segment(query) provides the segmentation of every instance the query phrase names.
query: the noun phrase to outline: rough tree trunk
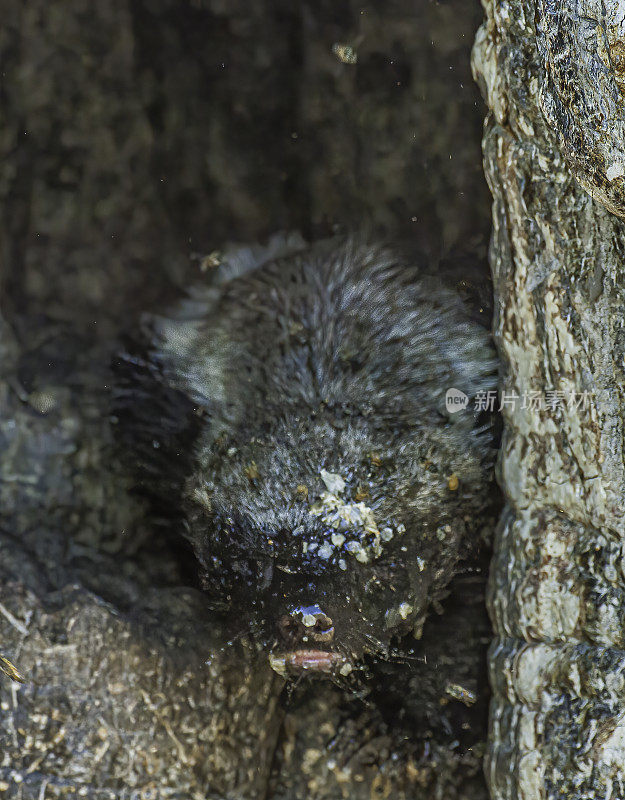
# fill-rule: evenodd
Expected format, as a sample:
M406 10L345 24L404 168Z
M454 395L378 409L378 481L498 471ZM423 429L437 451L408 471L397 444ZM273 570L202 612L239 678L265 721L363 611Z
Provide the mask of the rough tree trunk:
M500 477L508 502L500 524L491 576L490 606L497 636L490 653L492 699L487 776L494 800L540 800L544 798L622 798L625 794L625 619L624 565L625 510L624 223L601 203L622 214L622 98L620 84L623 4L590 0L486 0L486 17L474 47L474 70L489 107L483 144L486 174L494 198L491 258L496 298L495 331L504 366L502 391L519 395L515 408L504 407L506 429L500 457ZM522 407L525 392L549 393L542 408Z

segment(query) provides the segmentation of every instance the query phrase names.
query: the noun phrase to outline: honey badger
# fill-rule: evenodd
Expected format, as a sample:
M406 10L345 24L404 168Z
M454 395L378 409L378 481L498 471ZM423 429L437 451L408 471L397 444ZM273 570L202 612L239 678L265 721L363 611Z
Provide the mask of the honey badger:
M118 401L131 418L133 456L143 464L144 478L162 499L180 505L186 532L198 562L202 585L216 606L249 631L267 651L273 668L284 675L327 674L339 681L351 674L364 655L387 656L393 638L412 631L419 639L429 608L445 596L450 582L474 550L491 480L493 455L491 426L480 423L471 403L460 414L446 412L446 390L456 387L471 398L494 387L496 362L487 330L476 321L456 290L426 270L423 263L387 247L352 239L329 240L309 245L296 236L277 237L266 247L228 252L203 286L199 286L167 316L147 320L145 353L126 354L121 361Z

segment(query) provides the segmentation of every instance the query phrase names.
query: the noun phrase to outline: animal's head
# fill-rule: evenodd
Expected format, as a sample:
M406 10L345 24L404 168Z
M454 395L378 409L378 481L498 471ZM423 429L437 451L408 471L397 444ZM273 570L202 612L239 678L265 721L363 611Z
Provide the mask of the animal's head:
M490 479L490 434L478 428L472 408L450 415L445 408L445 392L454 386L472 396L493 386L495 363L487 332L471 320L455 292L387 250L353 244L324 244L250 270L230 269L229 279L195 295L172 319L159 322L160 360L172 383L191 396L205 419L183 493L188 535L199 560L205 590L239 628L250 629L271 654L273 666L285 674L307 671L346 675L363 653L385 654L393 637L411 630L419 635L430 603L440 597L475 539L476 525Z
M271 653L273 667L286 674L303 670L346 674L364 653L386 654L392 637L412 630L419 635L430 603L441 595L470 546L489 477L476 438L470 427L437 420L418 428L377 424L377 420L322 406L315 414L290 415L262 428L244 428L204 445L186 488L188 532L200 562L205 587L217 604L225 608L235 624L249 626Z

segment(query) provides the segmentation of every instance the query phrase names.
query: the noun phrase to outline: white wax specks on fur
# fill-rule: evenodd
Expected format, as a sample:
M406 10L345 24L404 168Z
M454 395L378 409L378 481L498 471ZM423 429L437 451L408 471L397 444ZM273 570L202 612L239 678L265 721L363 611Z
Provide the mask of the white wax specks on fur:
M340 474L321 469L320 476L326 488L309 508L309 513L317 518L335 532L329 532L329 539L319 548L318 555L325 559L329 559L335 550L343 549L359 562L365 564L381 555L383 543L390 542L396 534L405 532L405 526L401 524L394 529L388 525L379 530L373 510L362 501L352 502L341 496L346 491L347 483ZM350 533L353 538L348 539L340 530Z
M320 472L321 477L329 492L333 494L339 494L345 490L345 482L339 474L329 472L322 468Z
M332 547L328 544L324 544L318 548L318 553L319 557L324 559L328 559L332 556L333 552Z

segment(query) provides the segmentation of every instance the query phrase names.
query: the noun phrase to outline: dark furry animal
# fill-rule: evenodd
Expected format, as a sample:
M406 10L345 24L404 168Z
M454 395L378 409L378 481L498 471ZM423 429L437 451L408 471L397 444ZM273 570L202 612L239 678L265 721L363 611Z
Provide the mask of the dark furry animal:
M450 582L475 550L492 476L492 428L479 422L472 403L459 414L446 412L446 390L458 388L471 398L494 387L496 363L489 335L456 291L415 261L387 248L351 240L327 241L310 246L296 237L274 239L268 248L244 249L226 255L217 271L168 317L148 320L146 352L122 358L117 400L125 430L132 430L132 457L143 466L143 480L160 499L182 509L187 535L199 562L202 584L215 604L266 646L275 669L283 674L328 673L342 681L367 654L388 655L392 638L412 631L419 639L428 610L448 594Z

